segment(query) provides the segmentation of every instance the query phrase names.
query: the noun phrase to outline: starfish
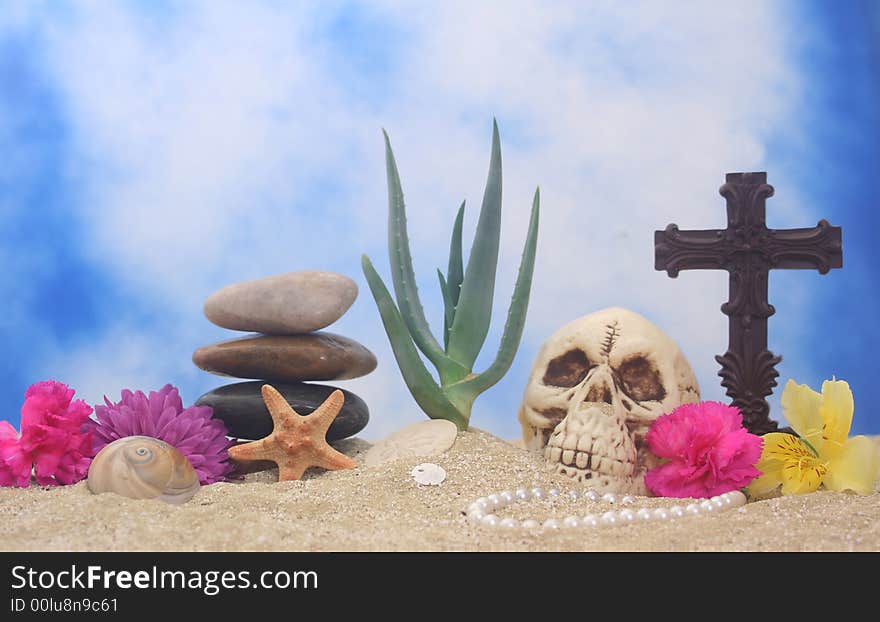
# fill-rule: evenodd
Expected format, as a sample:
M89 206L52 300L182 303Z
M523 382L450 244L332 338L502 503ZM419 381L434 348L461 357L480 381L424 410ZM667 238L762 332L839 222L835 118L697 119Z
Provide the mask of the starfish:
M299 415L276 389L270 385L266 384L261 387L262 396L274 423L273 433L260 440L232 447L227 451L233 460L244 462L262 460L274 461L279 467L279 481L299 480L308 467L316 466L329 470L352 469L358 465L354 460L332 448L326 441L326 432L344 404L344 395L338 388L312 413L306 416Z

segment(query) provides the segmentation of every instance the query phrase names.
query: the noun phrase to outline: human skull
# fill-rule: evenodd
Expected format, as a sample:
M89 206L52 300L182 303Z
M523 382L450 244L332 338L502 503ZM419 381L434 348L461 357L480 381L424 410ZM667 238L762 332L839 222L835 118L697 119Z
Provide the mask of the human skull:
M645 445L645 437L652 421L683 403L700 401L697 381L689 364L677 345L657 327L637 313L621 308L608 308L580 318L562 327L543 344L535 360L519 413L526 447L537 450L544 449L549 468L604 490L644 494L643 474L658 462Z

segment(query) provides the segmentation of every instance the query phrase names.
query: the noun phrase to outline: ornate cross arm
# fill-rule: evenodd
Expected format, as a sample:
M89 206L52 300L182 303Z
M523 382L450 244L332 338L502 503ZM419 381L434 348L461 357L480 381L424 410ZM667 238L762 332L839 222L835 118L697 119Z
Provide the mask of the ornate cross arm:
M842 267L842 232L840 227L831 225L825 219L819 221L816 227L785 230L769 230L768 247L766 251L771 268L801 269L816 269L823 275L834 269Z
M674 278L678 276L679 271L687 269L726 269L727 252L722 230L681 231L676 224L669 224L664 231L655 231L655 270L666 270L668 275Z

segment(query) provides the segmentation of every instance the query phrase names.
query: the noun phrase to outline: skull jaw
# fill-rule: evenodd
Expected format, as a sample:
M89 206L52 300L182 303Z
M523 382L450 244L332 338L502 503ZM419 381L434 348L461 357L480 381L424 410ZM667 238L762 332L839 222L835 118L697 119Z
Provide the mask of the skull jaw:
M620 408L604 402L585 402L580 404L578 409L570 412L555 428L544 450L548 470L568 477L598 492L643 495L648 494L644 482L644 470L639 468L637 461L637 453Z
M527 432L524 424L524 438L528 439L526 447L533 451L542 451L547 461L547 471L563 475L596 491L603 494L607 492L643 496L651 496L645 483L645 475L648 471L661 465L664 461L649 450L645 438L653 419L642 419L628 418L625 423L636 450L636 461L633 475L610 475L586 468L579 468L576 463L568 465L551 457L551 448L545 439L548 435L544 429L531 426Z

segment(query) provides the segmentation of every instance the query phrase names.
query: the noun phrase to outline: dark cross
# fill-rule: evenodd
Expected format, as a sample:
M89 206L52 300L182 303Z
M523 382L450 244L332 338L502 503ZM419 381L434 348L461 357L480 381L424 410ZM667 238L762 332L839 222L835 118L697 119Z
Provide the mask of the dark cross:
M743 414L745 427L755 435L777 430L777 423L769 419L769 406L765 398L773 392L778 374L774 366L782 360L767 349L767 319L776 312L768 302L768 274L770 269L816 269L822 274L842 266L841 227L831 226L824 218L813 228L778 230L767 229L765 222L765 200L775 193L764 172L749 173L729 173L719 191L727 203L728 227L723 230L680 231L676 224L669 224L664 231L655 231L655 270L666 270L670 277L676 277L682 269L723 269L729 272L729 300L720 308L729 318L729 347L724 355L715 357L721 368L719 372L727 394Z

